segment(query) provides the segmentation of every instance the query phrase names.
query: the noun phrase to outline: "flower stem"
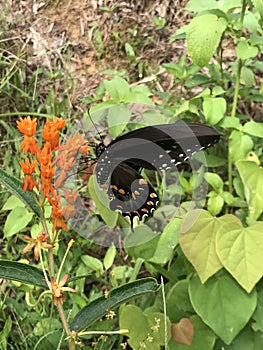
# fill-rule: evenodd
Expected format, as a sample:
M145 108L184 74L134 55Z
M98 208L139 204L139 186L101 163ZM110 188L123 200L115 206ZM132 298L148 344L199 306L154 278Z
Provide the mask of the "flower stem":
M62 307L61 303L58 303L57 306L58 311L60 316L61 322L62 320L63 327L68 337L68 340L69 350L75 350L75 342L71 335L71 332L68 325L64 311L63 307Z

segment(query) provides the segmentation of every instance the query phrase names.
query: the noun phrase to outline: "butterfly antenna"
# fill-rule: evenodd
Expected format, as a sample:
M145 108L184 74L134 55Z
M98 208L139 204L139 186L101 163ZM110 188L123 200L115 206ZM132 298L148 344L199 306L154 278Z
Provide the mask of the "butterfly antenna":
M99 137L102 142L102 137L97 127L96 126L96 125L93 120L90 113L90 107L88 110L88 115L96 131L99 136Z

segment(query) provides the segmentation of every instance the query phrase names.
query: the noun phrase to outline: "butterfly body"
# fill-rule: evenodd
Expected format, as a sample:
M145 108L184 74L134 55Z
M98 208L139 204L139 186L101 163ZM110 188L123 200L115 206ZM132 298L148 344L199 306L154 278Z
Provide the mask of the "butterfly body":
M173 124L164 124L146 127L129 132L119 137L110 143L107 147L102 143L97 146L96 153L98 159L95 172L98 184L104 185L110 177L110 183L108 194L111 201L110 208L130 218L132 224L135 217L141 220L145 217L151 216L159 202L158 195L151 185L141 176L140 172L142 168L158 171L166 171L177 166L185 161L196 152L207 148L219 141L220 137L219 133L214 129L206 125L194 124L187 124L179 122Z

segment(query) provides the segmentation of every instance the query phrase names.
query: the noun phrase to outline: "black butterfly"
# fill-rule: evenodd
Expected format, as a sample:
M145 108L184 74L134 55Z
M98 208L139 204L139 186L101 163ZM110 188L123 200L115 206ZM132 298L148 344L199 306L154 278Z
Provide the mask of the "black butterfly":
M180 122L172 124L165 124L146 127L129 132L119 137L110 143L107 147L101 142L96 149L96 155L98 159L95 172L98 184L103 186L110 176L110 183L108 194L111 201L110 208L121 213L124 217L128 216L133 227L133 220L136 216L140 221L145 217L151 216L159 203L159 199L156 192L153 188L140 174L142 168L153 170L167 170L180 164L185 162L188 158L197 152L213 145L219 141L220 137L219 133L211 127L199 124L187 124Z

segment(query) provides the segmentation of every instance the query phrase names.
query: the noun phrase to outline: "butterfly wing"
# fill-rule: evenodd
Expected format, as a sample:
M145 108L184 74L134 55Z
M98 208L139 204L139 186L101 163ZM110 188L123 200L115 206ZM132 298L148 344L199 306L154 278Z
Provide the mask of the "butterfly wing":
M140 221L145 217L151 216L153 212L156 208L159 202L159 199L157 194L150 184L135 170L131 167L124 163L122 163L115 168L111 175L111 184L108 193L110 200L110 207L112 210L120 212L124 217L129 216L131 223L131 228L133 225L133 220L136 216Z
M178 165L186 161L190 156L199 151L207 148L219 141L220 137L219 133L211 127L205 125L195 124L175 123L150 126L133 131L121 136L112 142L107 148L103 147L97 154L99 157L96 167L96 177L99 184L104 184L110 176L110 187L108 193L111 200L110 209L119 211L124 216L129 216L132 224L134 217L138 217L140 221L144 217L150 216L158 204L159 200L158 196L152 187L139 173L141 168L156 170L165 170Z

